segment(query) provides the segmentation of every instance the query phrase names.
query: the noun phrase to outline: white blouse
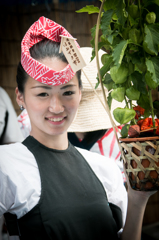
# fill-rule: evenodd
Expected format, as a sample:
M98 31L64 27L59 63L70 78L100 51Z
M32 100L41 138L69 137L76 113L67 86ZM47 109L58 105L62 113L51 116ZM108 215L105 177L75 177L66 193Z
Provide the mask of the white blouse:
M33 154L21 143L13 143L15 144L4 145L0 146L0 216L7 212L14 214L19 218L21 217L31 210L39 201L41 193L41 182L38 167L35 159ZM113 203L121 208L123 217L123 225L125 222L126 213L127 207L127 193L123 183L122 175L118 167L114 161L99 154L88 151L83 149L77 148L77 149L84 157L99 179L102 183L106 191L107 197L109 202Z

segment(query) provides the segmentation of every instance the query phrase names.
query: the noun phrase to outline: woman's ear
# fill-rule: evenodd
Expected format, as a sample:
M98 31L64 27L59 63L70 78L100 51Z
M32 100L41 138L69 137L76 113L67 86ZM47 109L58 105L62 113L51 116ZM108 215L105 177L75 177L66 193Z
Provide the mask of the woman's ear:
M23 106L23 108L25 108L24 97L22 93L20 92L19 91L17 86L15 90L16 95L16 99L17 103L19 106Z

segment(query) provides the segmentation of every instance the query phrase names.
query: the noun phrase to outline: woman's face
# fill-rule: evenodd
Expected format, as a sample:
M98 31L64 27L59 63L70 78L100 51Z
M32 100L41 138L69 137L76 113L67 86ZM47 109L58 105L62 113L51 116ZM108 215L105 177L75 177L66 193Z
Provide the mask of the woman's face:
M67 133L67 130L74 118L81 99L81 91L79 87L77 76L76 75L67 83L62 85L56 86L52 86L41 83L37 81L30 77L28 79L25 86L24 94L21 94L16 88L17 100L18 104L23 106L27 111L30 118L31 124L31 135L38 140L42 138L42 139L49 138L52 136L56 136ZM57 59L49 58L39 61L52 68L57 71L59 71L65 68L67 64Z

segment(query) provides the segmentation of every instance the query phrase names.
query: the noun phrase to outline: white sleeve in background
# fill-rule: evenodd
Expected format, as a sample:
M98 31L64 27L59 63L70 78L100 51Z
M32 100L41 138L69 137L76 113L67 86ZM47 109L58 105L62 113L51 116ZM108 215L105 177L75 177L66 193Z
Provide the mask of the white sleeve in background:
M19 125L19 126L24 137L25 138L29 136L31 131L31 125L29 117L26 109L24 109L17 118Z
M24 138L20 129L18 122L16 113L13 106L10 98L4 89L0 87L0 136L2 134L5 122L5 114L7 110L8 112L8 118L7 127L5 132L3 141L2 143L4 144L16 142L20 142L24 140Z
M3 103L3 102L0 101L0 138L2 134L5 126L5 122L6 108Z

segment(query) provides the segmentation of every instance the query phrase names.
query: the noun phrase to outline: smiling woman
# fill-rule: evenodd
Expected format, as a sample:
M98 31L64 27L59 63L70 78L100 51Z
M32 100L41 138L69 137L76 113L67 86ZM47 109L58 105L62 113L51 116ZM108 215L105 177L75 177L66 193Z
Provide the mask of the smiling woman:
M125 225L123 233L121 236L123 240L127 240L128 233L135 240L140 239L141 227L142 219L147 200L152 193L138 193L130 188L129 193L129 202L127 214L127 194L123 182L121 172L115 163L110 159L83 149L77 148L70 144L67 137L67 131L74 118L81 99L81 87L80 72L74 72L63 54L59 52L59 47L61 40L61 35L69 37L72 37L63 27L52 21L46 18L42 17L31 26L25 35L22 41L22 48L21 61L18 66L17 77L17 86L16 90L17 98L17 102L21 108L26 108L31 122L31 134L21 143L17 143L0 147L0 216L4 215L6 222L9 234L19 236L21 240L97 240L106 239L117 240L121 228ZM126 214L127 219L125 224Z
M69 82L62 85L54 86L48 86L44 84L39 82L28 76L27 80L25 84L25 89L22 94L16 87L17 100L18 104L23 106L27 111L29 115L32 128L30 135L37 139L41 143L49 147L55 148L63 150L68 147L67 130L74 118L81 98L81 92L78 81L77 75L75 75ZM53 58L48 58L47 61L43 60L40 61L53 69L58 71L62 69L68 65L60 60ZM62 139L63 144L59 144L58 140L54 141L49 141L54 137L59 140Z
M17 100L18 105L24 106L22 107L28 110L27 111L29 115L32 128L30 135L35 137L38 141L45 145L49 147L60 149L66 149L68 145L67 135L66 131L70 125L74 118L81 98L81 87L82 85L80 76L81 72L80 70L76 73L70 81L64 84L55 86L56 85L47 85L38 81L36 81L25 72L20 61L18 68L17 77L17 81L18 87L16 88ZM68 63L63 53L59 53L60 43L58 42L54 42L46 38L34 45L30 49L30 54L32 58L37 60L41 63L57 72L61 71L67 67ZM50 141L54 135L58 140L62 139L63 144L58 144L57 140L54 142ZM41 135L43 136L41 139Z

